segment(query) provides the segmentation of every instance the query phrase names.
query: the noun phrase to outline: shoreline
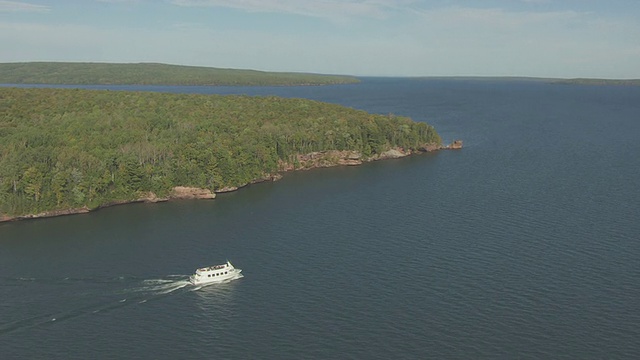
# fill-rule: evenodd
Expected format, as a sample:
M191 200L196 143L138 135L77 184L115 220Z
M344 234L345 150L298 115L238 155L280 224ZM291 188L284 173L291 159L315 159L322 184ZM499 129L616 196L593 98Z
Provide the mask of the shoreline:
M174 187L168 197L159 198L152 192L144 192L140 198L132 200L117 200L91 208L86 205L78 208L74 208L45 211L40 213L12 216L0 214L0 224L4 223L81 214L85 214L105 208L122 205L138 203L150 203L167 202L173 200L196 199L214 199L218 193L233 192L250 185L268 181L278 181L283 177L282 172L301 171L322 168L341 166L356 166L375 161L401 158L413 155L443 150L458 150L463 148L463 140L454 140L450 145L426 145L414 150L397 148L393 148L375 156L365 157L357 151L347 151L332 150L296 155L296 160L300 167L295 167L294 164L283 162L279 163L279 171L274 174L267 174L261 178L255 179L248 183L235 186L229 186L216 190L179 186Z

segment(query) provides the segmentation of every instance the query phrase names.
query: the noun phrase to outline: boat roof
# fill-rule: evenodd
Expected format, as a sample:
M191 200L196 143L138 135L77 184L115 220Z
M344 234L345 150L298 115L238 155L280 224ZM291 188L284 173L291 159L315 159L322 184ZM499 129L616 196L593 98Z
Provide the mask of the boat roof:
M228 267L233 267L233 266L227 259L227 262L223 264L215 265L207 267L199 268L196 270L202 272L217 270L222 269Z

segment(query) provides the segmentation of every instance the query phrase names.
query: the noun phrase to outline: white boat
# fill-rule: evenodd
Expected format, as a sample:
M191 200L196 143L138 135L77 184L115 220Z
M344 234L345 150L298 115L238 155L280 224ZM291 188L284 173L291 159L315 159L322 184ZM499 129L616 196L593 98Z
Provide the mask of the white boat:
M241 273L242 269L237 269L228 261L224 264L197 269L195 273L188 280L194 285L199 285L222 282L228 280L232 280L243 277Z

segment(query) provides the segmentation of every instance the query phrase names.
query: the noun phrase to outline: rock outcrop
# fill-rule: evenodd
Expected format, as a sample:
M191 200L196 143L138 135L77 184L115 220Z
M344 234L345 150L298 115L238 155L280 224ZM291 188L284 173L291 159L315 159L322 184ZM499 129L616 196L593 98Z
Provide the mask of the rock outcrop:
M35 219L52 217L68 215L88 213L92 210L85 206L84 207L49 211L36 214L32 214L20 216L10 217L12 216L2 215L0 218L0 222L16 221L19 220Z
M225 186L225 187L215 190L215 193L222 193L231 192L235 191L239 189L239 187L235 186ZM242 185L245 186L247 185Z
M378 159L392 159L404 157L410 154L401 149L398 149L394 148L381 153Z
M249 184L254 184L263 182L272 181L277 181L281 179L282 179L282 174L278 173L274 173L276 174L265 174L261 177L253 180Z
M448 149L455 149L453 150L462 149L463 147L463 141L461 140L454 140L448 147Z
M147 203L151 203L164 202L170 200L167 198L160 198L154 193L150 191L148 192L142 193L140 199L139 197L138 201Z
M178 186L173 188L170 194L170 199L213 199L216 195L211 190L207 189L191 187Z
M416 153L435 151L443 149L458 149L462 147L462 140L456 140L452 145L446 146L441 146L433 144L426 144L414 150L410 150L401 148L393 148L381 153L366 157L361 153L357 151L342 151L334 150L315 152L304 154L298 154L289 162L279 161L279 171L307 170L317 168L340 166L353 166L360 165L366 162L388 159L392 159L401 158Z
M294 169L308 169L330 167L340 165L345 165L350 166L362 164L362 154L357 151L346 151L331 150L327 151L314 152L306 154L300 154L296 156L296 161L300 166ZM287 168L287 170L294 170L293 166Z
M427 152L436 151L442 149L443 149L443 147L435 144L425 144L421 146L418 149L419 152Z
M255 184L263 182L272 181L277 181L282 179L282 174L278 173L273 174L264 174L262 177L255 179L248 183L243 184L236 186L226 186L215 190L215 193L223 193L237 191L237 190L250 184Z

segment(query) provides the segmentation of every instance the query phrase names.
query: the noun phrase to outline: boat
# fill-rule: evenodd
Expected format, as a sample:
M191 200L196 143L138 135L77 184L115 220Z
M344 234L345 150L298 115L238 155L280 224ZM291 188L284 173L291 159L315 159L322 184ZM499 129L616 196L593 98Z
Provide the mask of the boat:
M192 285L202 285L206 284L224 282L224 281L237 279L243 277L241 273L242 269L237 269L228 261L224 264L216 265L197 269L194 274L190 276L189 280Z

